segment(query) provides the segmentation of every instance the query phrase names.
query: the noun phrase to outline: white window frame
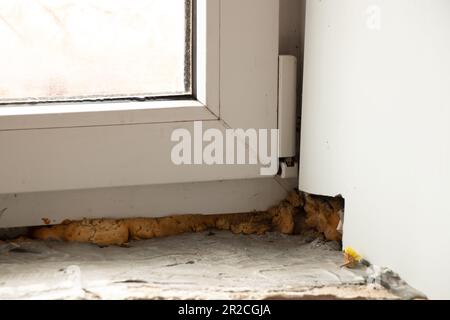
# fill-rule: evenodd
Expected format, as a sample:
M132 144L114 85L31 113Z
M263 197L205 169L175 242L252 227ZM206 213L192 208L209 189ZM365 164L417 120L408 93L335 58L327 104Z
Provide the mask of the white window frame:
M15 193L82 189L189 182L239 179L260 177L259 166L251 165L227 166L175 166L170 160L170 150L173 144L170 140L170 133L177 128L192 128L194 121L203 120L205 127L213 127L222 130L229 128L277 128L279 0L196 0L197 31L196 35L196 100L90 103L69 103L0 107L0 193Z
M60 128L111 125L142 124L197 120L210 120L218 118L219 110L218 98L219 86L219 42L220 0L193 0L196 18L195 51L196 59L194 66L196 91L193 99L173 100L169 97L165 100L129 101L107 101L89 102L65 102L57 103L19 104L0 107L0 130L27 129Z

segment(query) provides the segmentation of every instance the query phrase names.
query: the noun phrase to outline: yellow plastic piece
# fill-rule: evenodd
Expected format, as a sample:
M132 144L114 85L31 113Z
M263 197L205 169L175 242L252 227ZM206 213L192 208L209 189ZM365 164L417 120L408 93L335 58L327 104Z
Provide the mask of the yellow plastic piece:
M354 267L361 262L362 258L354 249L350 247L346 247L344 250L344 256L345 262L343 266L341 267L347 267L352 268Z

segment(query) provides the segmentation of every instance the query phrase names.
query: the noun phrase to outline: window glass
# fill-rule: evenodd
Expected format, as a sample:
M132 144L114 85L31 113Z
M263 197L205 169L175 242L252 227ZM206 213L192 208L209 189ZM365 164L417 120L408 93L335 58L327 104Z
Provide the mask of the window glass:
M0 0L0 103L87 100L182 95L191 93L191 1L181 0Z

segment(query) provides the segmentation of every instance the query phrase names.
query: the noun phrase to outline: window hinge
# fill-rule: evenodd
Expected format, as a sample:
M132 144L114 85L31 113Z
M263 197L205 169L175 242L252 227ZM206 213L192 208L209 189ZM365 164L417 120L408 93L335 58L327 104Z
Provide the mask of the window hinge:
M282 178L292 178L298 176L298 164L296 160L297 148L296 130L297 120L297 60L295 56L283 55L279 55L279 77L278 100L278 118L279 140L279 154L280 162L279 176Z

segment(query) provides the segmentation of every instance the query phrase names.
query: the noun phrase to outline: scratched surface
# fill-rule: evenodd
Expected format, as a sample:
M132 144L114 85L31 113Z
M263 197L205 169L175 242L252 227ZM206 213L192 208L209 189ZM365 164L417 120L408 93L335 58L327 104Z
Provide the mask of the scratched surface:
M138 96L185 93L186 13L185 0L8 0L0 0L0 103L20 101L55 100L108 97Z
M276 296L301 296L316 288L330 287L335 288L361 285L365 287L364 271L351 271L340 267L342 260L341 253L328 244L318 243L306 243L302 237L273 234L262 236L239 236L226 232L206 233L188 234L175 237L132 242L128 248L116 247L100 248L92 245L51 242L30 242L0 245L0 299L11 298L40 298L44 299L77 298L119 299L130 298L190 298L221 299L236 298L257 299Z

